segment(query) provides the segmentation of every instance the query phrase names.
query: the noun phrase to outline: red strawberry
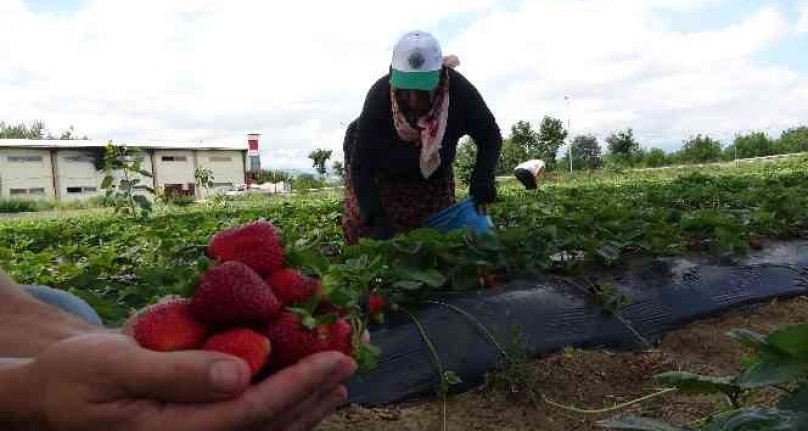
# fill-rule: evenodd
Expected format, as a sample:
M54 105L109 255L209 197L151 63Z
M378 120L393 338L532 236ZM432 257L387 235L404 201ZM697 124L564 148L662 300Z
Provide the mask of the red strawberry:
M250 329L244 328L237 328L214 334L203 344L202 349L224 353L239 357L248 363L254 377L261 370L267 361L270 350L270 341L264 336Z
M386 306L386 302L383 296L376 293L371 293L368 300L368 311L371 318L378 323L381 324L384 322L384 309Z
M200 320L210 324L242 324L252 322L266 322L277 316L281 309L281 305L269 286L264 282L258 274L242 263L231 261L211 268L205 273L192 298L191 309Z
M368 303L369 313L371 315L375 315L379 313L383 312L386 305L386 301L385 301L384 297L376 293L371 293L369 297Z
M351 325L347 320L341 319L326 327L328 332L329 340L329 349L337 351L349 356L353 356L353 342L352 338L353 330Z
M211 239L207 249L209 256L222 262L233 261L242 262L263 276L267 276L283 267L284 263L284 251L276 229L271 223L264 221L258 221L222 231L214 235Z
M186 299L180 299L161 303L146 309L138 316L133 328L133 335L136 341L144 348L162 352L184 350L198 348L202 343L207 333L207 326L195 318L190 309L190 301Z
M275 321L269 324L266 332L272 343L274 350L272 357L273 365L280 368L295 364L301 359L313 354L327 350L327 340L320 331L307 329L302 324L301 317L293 313L285 312Z
M266 281L281 302L285 305L289 305L305 301L317 293L320 288L320 284L318 280L304 275L296 270L287 268L273 273Z

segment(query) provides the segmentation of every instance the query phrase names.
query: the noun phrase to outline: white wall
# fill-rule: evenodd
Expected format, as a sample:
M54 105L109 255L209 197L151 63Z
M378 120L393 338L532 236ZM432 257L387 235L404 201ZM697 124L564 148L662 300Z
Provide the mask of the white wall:
M208 169L212 171L214 186L211 190L211 192L218 190L226 190L232 185L244 184L245 178L244 162L242 152L236 151L218 151L196 151L197 168ZM204 197L205 193L204 189L199 192L200 197Z
M195 184L194 171L195 172L193 151L173 150L155 150L153 156L155 167L154 171L157 187L162 187L168 184Z
M105 192L101 189L101 184L105 175L104 170L96 171L93 161L94 152L85 150L58 150L55 158L57 177L56 185L59 199L68 200L87 198L100 195ZM140 181L136 187L144 186L153 187L153 182L151 178L140 175L133 175ZM151 173L151 159L145 151L142 156L141 168ZM122 178L123 174L115 174L115 185Z
M51 199L55 196L53 185L53 174L51 162L50 150L17 148L0 148L0 197Z

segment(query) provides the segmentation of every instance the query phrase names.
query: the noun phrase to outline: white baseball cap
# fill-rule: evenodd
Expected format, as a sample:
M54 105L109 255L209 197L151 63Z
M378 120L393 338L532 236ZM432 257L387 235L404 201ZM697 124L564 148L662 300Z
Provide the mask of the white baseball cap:
M393 54L390 82L393 87L399 89L424 90L433 90L438 86L443 65L443 57L440 45L436 38L427 32L419 31L413 31L404 35L396 44Z

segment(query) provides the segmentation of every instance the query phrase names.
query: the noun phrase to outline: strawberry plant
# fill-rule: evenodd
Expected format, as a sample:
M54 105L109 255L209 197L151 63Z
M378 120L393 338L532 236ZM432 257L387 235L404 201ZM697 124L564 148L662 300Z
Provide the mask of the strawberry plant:
M681 394L696 395L723 394L727 402L726 408L701 420L697 424L683 427L676 426L652 419L633 417L604 421L599 424L606 428L620 430L673 431L693 431L792 430L796 431L808 429L808 324L801 324L782 328L766 336L747 330L733 330L727 334L754 351L753 355L744 359L741 373L734 376L705 376L679 371L660 374L655 378L660 384L677 389ZM775 406L746 406L743 401L750 393L759 392L766 389L776 390L781 394Z

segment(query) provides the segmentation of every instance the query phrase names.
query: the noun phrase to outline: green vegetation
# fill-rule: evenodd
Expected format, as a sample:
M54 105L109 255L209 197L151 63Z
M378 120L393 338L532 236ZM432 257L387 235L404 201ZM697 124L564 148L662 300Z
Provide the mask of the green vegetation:
M492 215L498 227L499 243L459 233L443 237L428 231L413 232L387 245L370 241L346 249L340 225L342 195L335 193L284 198L231 200L227 206L157 207L153 216L140 218L119 218L108 213L44 220L8 220L0 223L0 264L22 283L45 284L72 291L90 301L110 323L124 319L129 309L140 307L165 295L187 292L199 267L205 264L204 247L210 235L224 228L264 217L280 227L302 266L351 277L365 263L356 260L366 256L377 260L379 277L399 302L431 296L434 291L479 288L478 270L518 269L523 270L573 270L583 263L614 265L630 254L671 255L700 251L731 254L746 252L750 236L791 237L808 235L808 157L790 161L736 167L717 167L690 174L675 170L618 172L606 171L594 176L583 174L561 177L531 193L505 182ZM583 261L558 259L563 254L581 256Z
M747 330L733 330L727 334L753 351L753 355L746 358L741 365L741 373L734 376L704 376L680 371L668 372L656 376L657 382L687 395L724 394L727 405L720 411L685 427L676 426L651 419L630 416L620 419L601 422L601 426L609 429L658 431L662 430L679 431L803 430L808 428L808 323L781 328L767 336ZM775 407L760 407L749 401L753 395L762 393L767 390L778 392L779 396Z

